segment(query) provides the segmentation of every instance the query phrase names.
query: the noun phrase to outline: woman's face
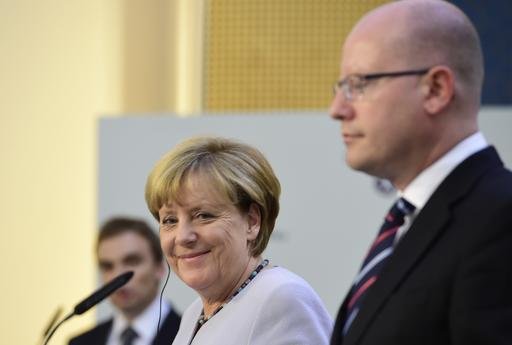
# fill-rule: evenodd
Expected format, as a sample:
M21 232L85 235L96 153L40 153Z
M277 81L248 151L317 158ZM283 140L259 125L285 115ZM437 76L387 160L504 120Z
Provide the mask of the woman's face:
M179 202L174 201L165 205L159 210L160 228L160 240L163 251L173 270L179 278L205 298L219 298L233 290L246 271L250 256L248 242L256 238L260 228L260 214L256 205L252 205L247 213L242 213L226 198L222 196L206 181L192 175L186 181L179 194Z

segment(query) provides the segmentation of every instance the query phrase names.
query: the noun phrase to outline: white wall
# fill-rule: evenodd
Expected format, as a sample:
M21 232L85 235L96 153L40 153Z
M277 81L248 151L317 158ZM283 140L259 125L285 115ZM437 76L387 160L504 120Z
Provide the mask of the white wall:
M237 138L257 147L267 156L282 184L281 210L274 235L264 255L274 264L286 267L299 274L310 282L325 302L330 313L334 315L359 266L362 257L381 223L382 218L393 201L395 194L385 195L375 188L375 179L347 168L344 162L343 146L339 133L339 123L331 121L325 113L304 113L297 115L279 113L268 117L263 114L244 115L208 116L192 118L156 117L105 119L101 121L100 130L99 223L114 215L131 215L145 217L156 226L144 203L144 184L148 173L159 158L178 142L192 135L211 134ZM512 167L512 142L509 138L512 122L509 108L487 108L481 113L481 127L490 142L496 144L504 160ZM172 275L165 293L181 311L194 299L195 293L179 281L176 276ZM108 307L102 306L100 317L107 313Z
M45 0L0 1L0 210L0 269L2 280L0 299L0 344L36 344L55 309L60 305L67 313L78 298L85 296L95 285L95 271L92 247L96 222L96 144L96 121L102 113L121 113L120 78L118 67L120 63L119 10L120 0L91 0L81 1ZM94 314L88 314L62 327L52 340L51 344L64 344L69 334L94 321Z

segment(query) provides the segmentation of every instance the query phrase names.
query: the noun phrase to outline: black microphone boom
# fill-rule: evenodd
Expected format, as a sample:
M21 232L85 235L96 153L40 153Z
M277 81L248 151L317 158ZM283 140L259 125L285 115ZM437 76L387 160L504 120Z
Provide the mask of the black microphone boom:
M127 283L131 279L134 274L134 271L129 271L120 275L112 280L101 288L79 303L74 307L74 315L80 315L82 314L100 302L107 297L116 290Z
M61 324L62 324L73 316L82 314L100 302L122 286L126 284L132 277L135 273L132 271L128 271L118 276L109 282L79 303L75 306L73 312L70 313L53 328L44 341L44 345L48 343L50 339Z

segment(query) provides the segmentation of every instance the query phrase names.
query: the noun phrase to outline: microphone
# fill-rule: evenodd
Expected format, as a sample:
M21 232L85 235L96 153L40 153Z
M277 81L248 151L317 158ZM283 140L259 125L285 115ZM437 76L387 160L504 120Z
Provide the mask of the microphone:
M76 305L73 312L74 315L80 315L82 314L100 302L122 286L126 284L132 277L135 273L132 271L128 271L118 276L111 281Z
M44 343L44 345L48 344L48 342L60 325L75 315L80 315L84 313L107 297L115 291L124 285L133 277L134 273L133 271L128 271L123 273L112 280L99 289L89 296L80 302L75 306L73 311L70 313L54 327L48 335Z

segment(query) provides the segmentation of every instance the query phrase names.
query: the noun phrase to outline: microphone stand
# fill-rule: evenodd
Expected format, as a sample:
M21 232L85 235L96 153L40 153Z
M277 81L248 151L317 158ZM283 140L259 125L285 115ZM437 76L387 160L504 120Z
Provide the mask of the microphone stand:
M64 322L68 320L75 315L80 315L82 314L100 302L105 298L124 285L131 279L134 274L133 270L123 273L112 280L94 293L83 300L74 307L74 310L67 315L59 322L53 327L46 337L43 345L47 345L49 341L55 332ZM54 319L58 319L55 316Z
M46 327L38 344L42 345L50 332L58 320L62 312L62 308L60 305L55 311L48 323Z
M43 345L47 345L50 339L58 328L59 328L61 324L68 320L75 315L74 311L73 311L69 314L63 319L58 323L53 328L48 334L44 341Z

